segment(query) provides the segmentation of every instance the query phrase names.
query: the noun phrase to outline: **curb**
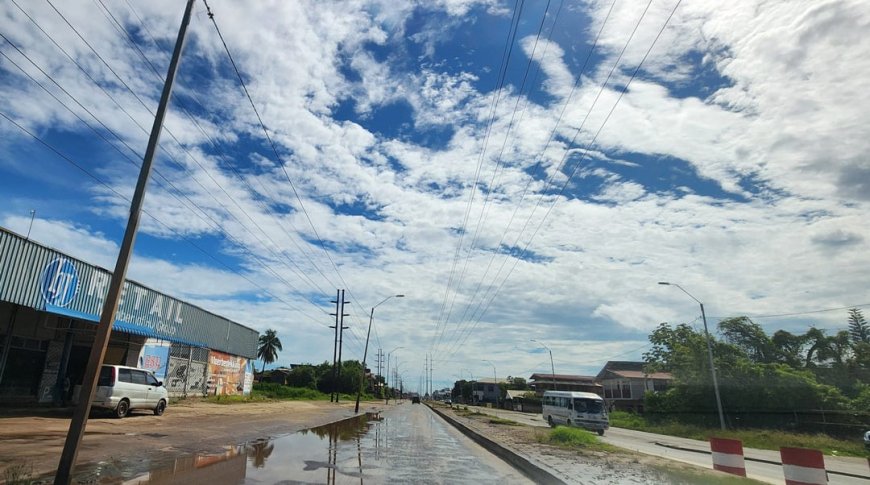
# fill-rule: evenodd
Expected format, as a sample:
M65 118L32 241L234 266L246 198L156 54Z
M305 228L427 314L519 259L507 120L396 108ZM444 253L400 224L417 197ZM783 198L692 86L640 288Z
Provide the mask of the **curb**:
M435 408L427 404L427 407L457 429L488 451L492 453L515 468L536 483L543 484L564 484L565 482L558 478L550 472L536 465L524 457L494 441L478 433L450 416Z

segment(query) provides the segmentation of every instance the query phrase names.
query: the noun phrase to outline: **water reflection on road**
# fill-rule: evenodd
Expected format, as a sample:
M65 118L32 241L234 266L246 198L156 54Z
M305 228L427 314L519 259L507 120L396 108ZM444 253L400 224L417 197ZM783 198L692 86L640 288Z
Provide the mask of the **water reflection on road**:
M229 447L225 453L180 458L169 466L163 466L121 482L126 484L141 483L168 484L176 483L213 485L227 483L267 484L348 483L528 483L522 475L473 444L423 406L404 404L378 414L369 414L274 439L256 441L241 446Z

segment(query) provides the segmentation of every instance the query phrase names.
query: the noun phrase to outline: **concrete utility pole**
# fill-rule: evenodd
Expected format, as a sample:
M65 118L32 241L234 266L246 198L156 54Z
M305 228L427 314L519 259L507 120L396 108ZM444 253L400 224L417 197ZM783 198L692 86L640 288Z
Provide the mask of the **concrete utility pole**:
M337 381L336 376L338 353L338 343L339 339L338 334L340 325L339 320L340 306L339 308L340 294L340 290L336 289L337 293L336 299L330 302L336 305L335 313L331 313L329 314L335 317L335 325L329 327L334 329L334 351L333 358L332 379L332 383L330 397L330 401L334 402L337 388Z
M365 371L367 355L367 351L371 330L373 320L373 316L375 308L393 297L399 298L403 298L404 294L400 294L396 295L392 295L386 298L371 308L370 317L367 333L366 341L362 365L361 378L356 399L355 409L355 413L358 413L361 394L365 379Z
M131 203L130 214L121 247L104 304L81 387L81 394L70 425L54 481L54 485L67 485L71 482L72 472L87 422L98 378L108 343L124 283L129 261L135 241L142 207L154 157L156 153L165 115L167 111L174 81L180 61L194 0L187 0L179 31L141 168Z
M723 409L721 401L719 389L712 352L711 339L708 329L705 313L704 305L696 298L678 284L666 282L659 282L658 285L674 286L678 288L700 305L705 332L708 357L711 371L714 390L720 423L721 430L726 430L726 426Z
M537 343L547 349L549 353L551 364L551 374L552 378L553 390L556 390L556 383L555 372L552 353L551 349L543 343L534 339L529 340L536 343Z
M36 210L31 208L30 213L30 221L26 237L24 239L29 240L35 216Z
M339 402L340 392L340 388L339 383L341 375L342 365L343 335L343 330L350 328L343 325L343 320L345 316L349 316L349 314L344 313L344 305L350 302L345 301L345 291L343 288L340 293L340 305L338 329L339 333L338 352L336 383L335 382L336 388L335 403Z

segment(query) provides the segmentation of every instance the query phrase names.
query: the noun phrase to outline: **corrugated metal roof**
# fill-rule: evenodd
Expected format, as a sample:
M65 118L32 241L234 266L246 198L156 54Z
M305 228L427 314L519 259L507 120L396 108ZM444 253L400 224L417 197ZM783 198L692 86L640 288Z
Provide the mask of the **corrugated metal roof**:
M0 299L32 308L91 321L98 321L111 277L109 271L29 240L0 227ZM122 296L116 315L116 329L134 332L181 343L201 345L216 350L252 359L256 358L256 348L259 335L257 331L127 279L124 285Z

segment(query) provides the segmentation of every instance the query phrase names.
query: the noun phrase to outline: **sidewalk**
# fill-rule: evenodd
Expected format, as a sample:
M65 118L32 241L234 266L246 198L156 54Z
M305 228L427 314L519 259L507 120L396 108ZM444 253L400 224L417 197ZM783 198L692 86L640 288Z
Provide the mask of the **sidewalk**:
M620 447L667 458L674 458L666 451L670 449L695 453L701 456L711 454L709 443L705 441L644 432L620 428L611 428L604 437L605 441ZM841 457L826 455L824 458L827 471L832 475L832 480L839 476L865 481L870 485L870 466L867 459L855 457ZM506 410L481 407L472 407L476 411L534 426L548 427L540 415ZM778 466L782 465L779 451L744 448L744 456L748 463L755 462ZM704 466L713 467L710 458L703 458Z

